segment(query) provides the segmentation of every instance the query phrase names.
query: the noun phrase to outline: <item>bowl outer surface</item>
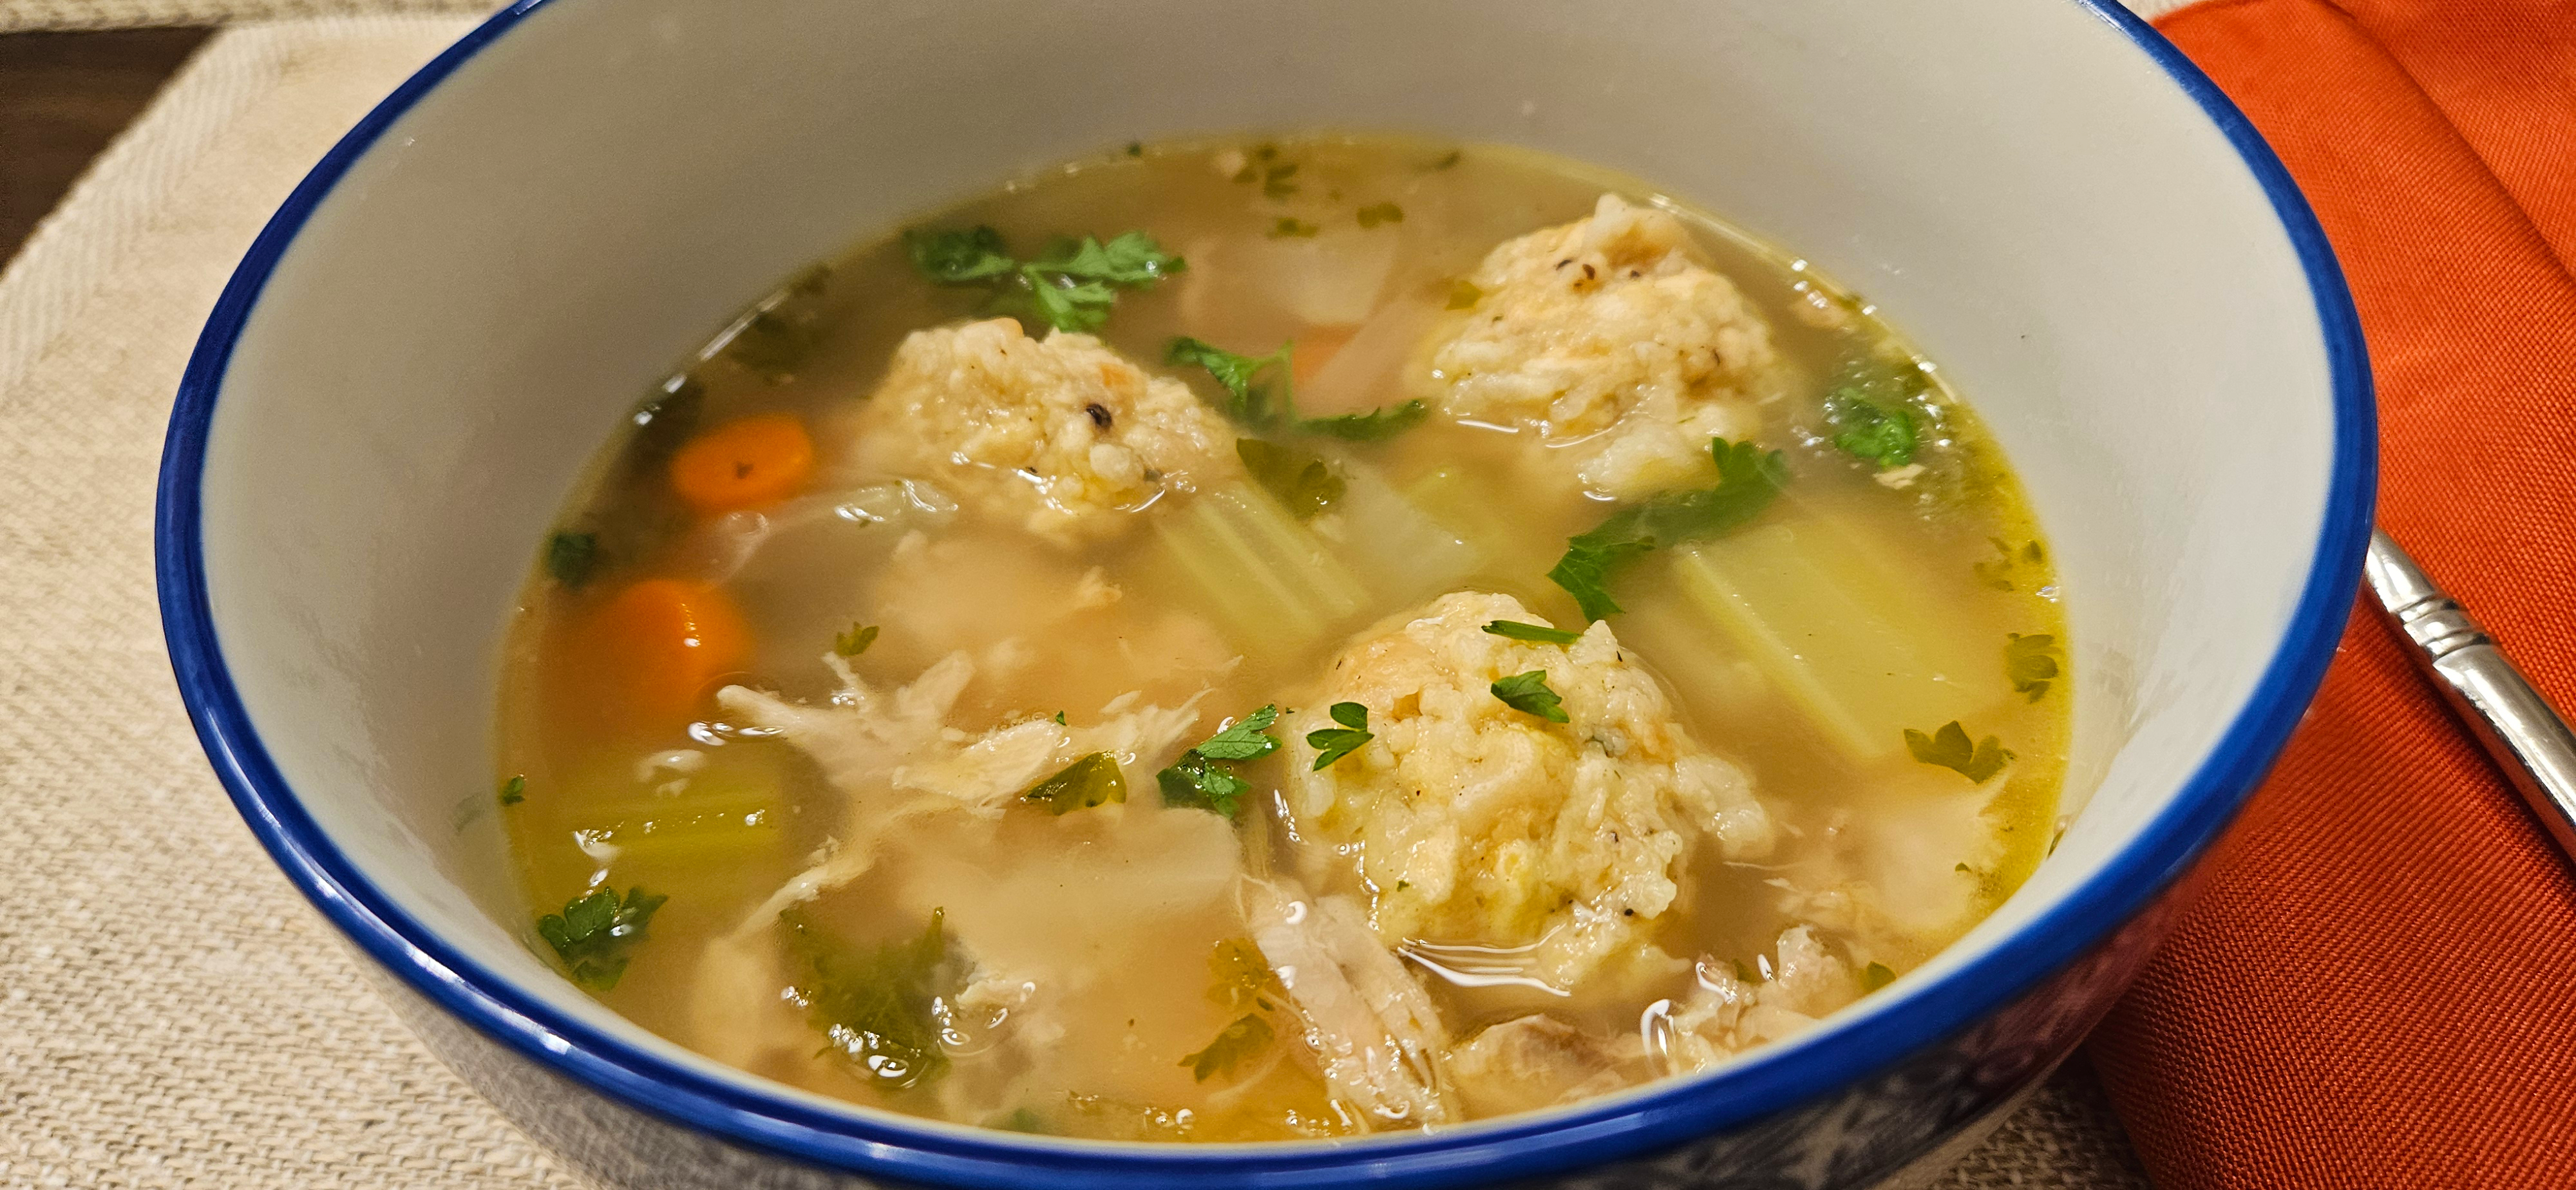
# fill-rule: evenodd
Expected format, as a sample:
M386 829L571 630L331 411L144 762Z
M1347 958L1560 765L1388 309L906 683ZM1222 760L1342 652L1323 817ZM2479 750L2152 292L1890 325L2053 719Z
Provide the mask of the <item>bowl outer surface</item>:
M889 3L524 0L421 72L325 159L257 242L211 319L174 411L157 530L173 665L212 762L266 846L334 921L413 989L519 1053L652 1115L823 1164L950 1184L1011 1185L1035 1161L1059 1184L1334 1183L1361 1171L1420 1186L1551 1171L1646 1152L1812 1102L1982 1021L2127 923L2200 852L2266 768L2320 677L2347 610L2370 506L2373 423L2357 325L2323 239L2275 160L2208 82L2134 18L2105 4L2011 0L1964 9L1926 4L1479 4ZM2093 798L2034 881L1960 945L1821 1030L1712 1075L1441 1134L1334 1145L1168 1148L1030 1140L855 1111L713 1066L608 1015L530 955L489 808L490 667L518 578L590 449L677 354L802 261L1007 175L1137 137L1314 125L1399 128L1553 149L1649 179L1789 246L1879 301L1968 391L2011 451L2056 541L2078 646L2077 786Z

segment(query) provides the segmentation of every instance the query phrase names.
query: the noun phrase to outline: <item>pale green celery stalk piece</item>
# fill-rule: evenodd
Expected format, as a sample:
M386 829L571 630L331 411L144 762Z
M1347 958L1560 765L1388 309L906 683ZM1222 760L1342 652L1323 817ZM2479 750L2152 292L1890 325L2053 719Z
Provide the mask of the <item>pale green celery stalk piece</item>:
M781 772L764 758L738 758L722 755L740 745L710 751L710 763L673 794L652 793L596 808L579 816L599 838L617 848L615 868L623 874L712 871L711 865L733 865L779 854L786 842ZM681 774L665 773L664 782L681 780Z
M1365 604L1367 592L1349 569L1272 498L1247 487L1234 485L1193 496L1183 507L1153 520L1164 558L1195 585L1241 647L1264 653L1287 653L1310 643L1354 616Z
M1677 550L1672 565L1676 587L1727 643L1749 660L1833 743L1857 762L1875 761L1902 750L1904 729L1928 730L1955 719L1975 723L2003 699L1998 646L1972 632L1921 596L1902 571L1880 559L1866 541L1844 526L1812 518L1759 528Z
M1432 517L1389 484L1375 469L1352 460L1337 463L1346 481L1345 493L1332 510L1340 515L1343 557L1382 605L1404 603L1453 589L1483 564L1486 553L1466 537Z

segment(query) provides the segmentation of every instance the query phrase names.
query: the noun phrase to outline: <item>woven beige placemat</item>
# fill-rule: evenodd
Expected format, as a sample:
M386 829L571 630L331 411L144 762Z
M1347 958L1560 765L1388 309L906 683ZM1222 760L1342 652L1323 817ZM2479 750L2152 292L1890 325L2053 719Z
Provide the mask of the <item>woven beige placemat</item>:
M498 0L0 0L0 32L189 25L222 25L242 22L382 14L481 15L501 6Z
M412 1041L368 990L351 953L263 856L204 765L175 692L157 624L150 539L156 461L174 387L201 321L260 225L314 160L378 97L471 24L454 19L376 17L253 25L221 33L99 164L0 277L0 863L0 1186L472 1187L576 1184ZM1943 1181L1943 1190L2146 1186L2090 1079L2062 1074Z

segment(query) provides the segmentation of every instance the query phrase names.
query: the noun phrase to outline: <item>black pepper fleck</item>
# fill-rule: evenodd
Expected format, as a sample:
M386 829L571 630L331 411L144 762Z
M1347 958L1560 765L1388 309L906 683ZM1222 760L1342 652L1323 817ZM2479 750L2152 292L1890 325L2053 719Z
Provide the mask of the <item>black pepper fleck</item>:
M1111 412L1103 406L1097 403L1089 403L1084 407L1084 411L1090 418L1097 428L1105 430L1111 427L1113 420Z

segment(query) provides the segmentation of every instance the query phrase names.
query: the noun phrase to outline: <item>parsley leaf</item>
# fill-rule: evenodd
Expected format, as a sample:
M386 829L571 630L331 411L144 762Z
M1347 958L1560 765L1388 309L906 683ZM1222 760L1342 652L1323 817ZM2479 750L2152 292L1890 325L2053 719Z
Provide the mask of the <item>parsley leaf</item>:
M947 1072L951 1061L941 1045L940 996L954 980L947 967L942 911L934 910L928 927L918 939L890 942L865 952L817 929L799 907L780 913L797 970L792 986L806 1006L808 1023L828 1038L827 1051L841 1054L858 1074L886 1090L907 1089L935 1080Z
M1062 240L1053 245L1047 255L1022 266L1023 273L1056 275L1084 282L1099 282L1124 288L1144 288L1186 269L1185 260L1162 252L1157 241L1146 233L1130 230L1104 243L1088 235L1078 241Z
M1191 1069L1195 1080L1203 1082L1212 1077L1230 1074L1244 1062L1266 1050L1275 1039L1275 1031L1267 1021L1256 1015L1246 1015L1230 1023L1202 1050L1184 1057L1178 1064Z
M2009 634L2004 653L2006 671L2016 692L2026 694L2028 701L2035 702L2044 697L2062 670L2053 634L2014 634Z
M1472 309L1481 299L1484 293L1469 280L1461 279L1454 283L1445 308L1452 311Z
M1052 814L1060 816L1071 811L1126 801L1127 792L1123 774L1115 758L1109 752L1095 752L1079 758L1062 770L1036 783L1020 796L1022 801L1041 805Z
M497 796L498 803L502 806L513 806L523 802L527 781L524 775L513 775L500 785Z
M845 658L857 657L865 652L880 635L880 626L854 624L849 630L835 634L833 653Z
M2002 747L1998 738L1991 735L1973 743L1960 722L1953 720L1929 735L1909 728L1903 732L1910 753L1920 762L1954 770L1973 782L1982 784L1993 777L2015 758L2015 753Z
M667 898L646 892L640 887L631 888L622 901L612 888L600 887L569 901L561 914L546 914L537 921L537 930L567 967L577 984L602 992L614 989L630 963L632 949L644 940L650 919Z
M1320 233L1320 227L1289 216L1282 216L1277 219L1266 235L1272 239L1291 238L1312 238Z
M1594 529L1569 540L1567 551L1546 576L1575 597L1586 619L1599 620L1622 609L1606 588L1611 574L1627 562L1654 550L1724 533L1749 521L1775 499L1786 479L1780 453L1716 437L1709 447L1719 470L1719 483L1713 488L1660 494L1615 512Z
M1355 221L1364 229L1374 228L1382 224L1403 222L1404 214L1400 206L1391 200L1369 206L1358 208Z
M1166 350L1167 363L1204 367L1233 399L1230 405L1220 406L1220 412L1246 428L1266 429L1293 415L1293 397L1289 375L1293 343L1284 343L1276 352L1255 357L1234 354L1192 337L1177 337ZM1255 385L1256 378L1274 368L1275 385Z
M1864 993L1874 992L1895 981L1896 974L1892 969L1880 962L1871 962L1862 970L1861 979Z
M1005 275L1016 270L1017 262L1009 255L1002 236L991 226L980 225L973 228L932 231L906 229L901 238L915 268L926 277L941 284L956 285Z
M1486 624L1481 629L1485 633L1515 640L1564 645L1575 643L1582 637L1582 632L1558 629L1543 625L1497 619Z
M1229 818L1236 816L1242 798L1253 786L1233 771L1232 763L1259 759L1276 750L1278 741L1266 733L1279 716L1275 705L1266 705L1186 752L1180 759L1157 774L1157 785L1167 806L1205 808Z
M1252 760L1268 755L1279 746L1277 739L1265 733L1277 720L1279 712L1275 705L1265 705L1192 749L1197 754L1217 760Z
M1251 478L1281 501L1294 518L1302 522L1313 518L1346 492L1346 482L1320 454L1252 437L1237 440L1237 452Z
M985 286L993 291L993 306L1000 310L1022 305L1039 320L1058 330L1091 331L1104 324L1120 290L1146 288L1186 269L1185 259L1164 253L1154 238L1140 231L1127 231L1105 242L1091 236L1059 239L1039 258L1022 263L1011 256L1001 235L988 226L964 230L906 230L903 239L913 265L928 279L941 285Z
M555 532L548 538L544 565L549 575L566 587L577 589L587 581L599 563L598 536L593 533Z
M1303 419L1298 424L1301 430L1351 441L1378 441L1395 436L1422 422L1428 415L1428 407L1422 400L1413 399L1396 406L1361 413Z
M1836 447L1847 454L1887 469L1911 463L1919 440L1912 416L1904 406L1884 404L1871 400L1858 389L1846 388L1829 395L1824 402L1824 413Z
M1205 808L1229 819L1236 816L1243 796L1250 792L1252 785L1223 764L1192 750L1156 775L1158 787L1167 806Z
M1562 707L1560 696L1547 685L1545 670L1535 670L1503 678L1490 684L1489 689L1494 696L1514 709L1553 723L1568 723L1569 717Z
M1368 711L1365 705L1354 702L1339 702L1329 709L1330 718L1341 727L1311 731L1306 736L1307 744L1320 750L1312 769L1319 771L1370 742L1375 737L1367 729Z

